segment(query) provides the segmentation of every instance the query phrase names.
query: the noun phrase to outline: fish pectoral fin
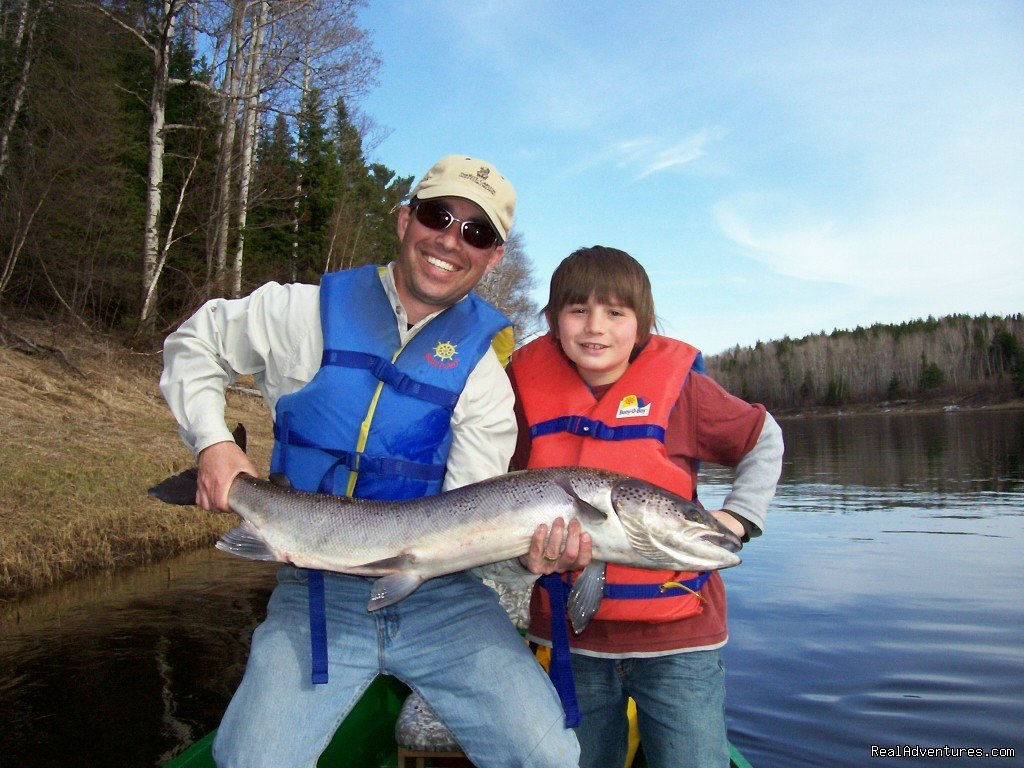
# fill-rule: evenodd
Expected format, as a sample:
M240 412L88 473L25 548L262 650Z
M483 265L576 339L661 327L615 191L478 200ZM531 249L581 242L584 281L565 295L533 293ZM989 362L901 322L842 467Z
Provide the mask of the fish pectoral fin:
M576 580L570 593L568 601L568 609L570 620L574 631L577 635L582 632L598 609L602 600L605 582L606 563L594 560L590 563Z
M247 523L243 523L223 534L214 546L218 549L239 556L254 560L273 561L279 560L262 536Z
M385 576L410 570L415 561L409 553L404 553L392 557L365 563L345 569L346 573L368 576Z
M582 523L590 522L595 523L601 523L607 520L607 514L579 497L568 478L556 478L554 482L568 494L573 500L577 515L580 519Z
M416 590L425 580L422 576L412 571L401 571L383 577L376 580L371 587L371 596L367 607L367 611L374 611L395 604Z

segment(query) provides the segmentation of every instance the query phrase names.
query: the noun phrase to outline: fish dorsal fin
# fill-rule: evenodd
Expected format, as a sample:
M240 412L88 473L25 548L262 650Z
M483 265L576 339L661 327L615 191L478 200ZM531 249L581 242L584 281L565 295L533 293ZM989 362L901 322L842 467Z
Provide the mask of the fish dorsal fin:
M586 522L601 523L607 521L607 514L583 499L579 496L567 477L556 477L552 481L565 491L573 500L577 515L582 522Z
M570 593L568 601L568 612L574 632L578 634L583 631L600 606L604 591L606 566L604 562L595 560L590 563L576 580Z
M643 514L623 514L624 506L632 500L635 506L641 506L647 500L642 498L648 492L648 484L633 480L625 480L616 484L611 493L612 503L628 540L634 551L654 564L672 567L676 562L665 549L652 539L650 530L644 523Z
M270 483L276 486L281 487L291 488L292 486L290 479L283 473L274 472L269 475L268 479Z

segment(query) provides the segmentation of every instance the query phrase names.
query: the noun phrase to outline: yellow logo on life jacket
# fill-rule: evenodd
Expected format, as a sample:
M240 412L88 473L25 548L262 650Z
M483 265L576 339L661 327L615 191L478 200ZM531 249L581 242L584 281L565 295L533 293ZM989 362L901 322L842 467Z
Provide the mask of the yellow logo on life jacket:
M651 407L651 403L645 403L642 398L632 394L623 397L618 406L616 418L629 418L644 417L649 415Z
M458 361L454 360L457 354L457 345L449 341L439 341L432 351L432 355L425 354L426 361L435 367L448 369L453 368L458 365Z
M434 356L443 361L450 360L454 358L457 353L456 345L452 344L450 341L446 342L439 341L433 350Z

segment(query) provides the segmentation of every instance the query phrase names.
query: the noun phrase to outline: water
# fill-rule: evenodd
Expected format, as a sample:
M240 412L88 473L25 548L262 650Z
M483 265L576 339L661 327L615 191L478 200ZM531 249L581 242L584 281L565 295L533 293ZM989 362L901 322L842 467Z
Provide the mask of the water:
M743 565L724 573L729 586L731 639L726 651L730 737L757 768L813 766L1024 766L1024 461L1024 411L827 418L785 421L787 452L784 476L763 537L746 546ZM251 630L262 616L275 566L236 559L213 549L119 576L105 575L0 609L0 766L159 765L215 725L242 672ZM871 747L1014 748L1015 758L872 757ZM724 497L728 475L719 468L706 469L701 496L709 506Z
M764 536L747 546L743 565L725 574L730 591L730 641L726 653L731 737L755 766L894 765L1024 765L1024 558L1020 552L1024 539L1024 413L1000 413L879 416L785 422L787 453L784 475ZM1015 748L1015 758L872 758L871 747L934 747ZM705 486L706 503L715 491ZM722 473L711 472L712 487Z

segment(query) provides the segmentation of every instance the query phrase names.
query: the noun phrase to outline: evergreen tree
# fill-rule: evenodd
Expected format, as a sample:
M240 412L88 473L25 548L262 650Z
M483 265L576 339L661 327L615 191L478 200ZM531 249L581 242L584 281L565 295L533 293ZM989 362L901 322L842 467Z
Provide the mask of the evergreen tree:
M293 244L296 236L295 228L296 206L298 198L299 166L295 156L296 143L284 114L278 114L272 126L262 135L253 187L247 238L247 262L246 267L248 283L259 284L271 280L288 281L292 273Z
M336 144L329 135L324 102L320 91L312 89L303 99L298 128L298 152L301 177L298 217L299 224L296 274L297 280L316 282L325 269L329 234L336 202L342 189L342 180L338 160Z

